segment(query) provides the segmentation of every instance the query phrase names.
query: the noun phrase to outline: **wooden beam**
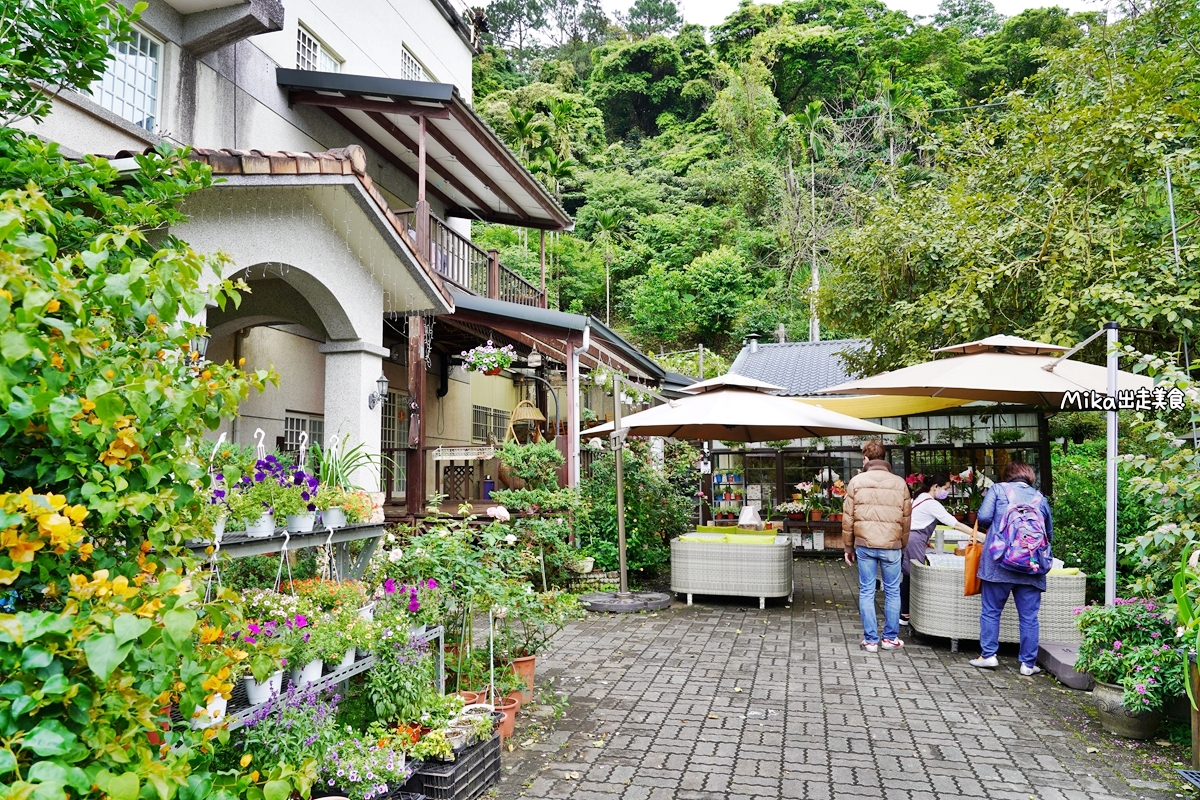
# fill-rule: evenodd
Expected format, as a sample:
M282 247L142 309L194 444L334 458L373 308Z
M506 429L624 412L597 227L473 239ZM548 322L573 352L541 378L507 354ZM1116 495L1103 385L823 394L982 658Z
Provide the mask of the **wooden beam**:
M483 221L531 229L555 231L563 230L563 226L553 219L541 220L530 217L525 219L514 215L493 212L486 210L469 209L460 206L454 207L448 206L445 213L446 217L458 217L472 220Z
M418 161L417 172L418 176L417 191L417 198L418 208L426 199L427 167L426 130L425 121L423 117L419 119L419 129L418 140L416 149Z
M540 231L539 246L540 276L540 290L542 298L542 308L548 308L548 300L546 286L546 255L545 230Z
M367 112L369 117L402 145L411 151L419 154L421 149L421 142L413 142L404 131L389 120L383 114ZM438 172L441 178L452 185L480 209L485 211L489 208L485 202L463 186L452 181L448 173ZM430 129L427 125L426 132Z
M334 96L321 94L314 92L294 91L289 93L289 103L293 105L305 105L326 108L348 109L400 114L412 117L427 117L447 119L451 116L448 107L421 106L403 101L388 101L374 100L353 96Z
M478 125L470 110L460 111L456 107L452 107L452 117L465 127L477 142L501 165L513 164L515 157L509 150L493 138L494 134ZM516 163L516 169L510 172L522 186L549 215L561 221L561 228L569 225L570 221L549 197L545 188L520 164Z
M521 219L529 219L529 214L506 193L496 185L494 180L487 175L478 165L450 140L448 135L438 127L436 123L430 122L427 128L428 132L440 146L457 159L459 163L503 202Z
M336 108L325 107L321 109L384 159L416 183L418 177L417 172L400 158L379 142ZM428 191L449 207L454 203L435 186L429 186ZM421 256L427 258L427 253Z
M409 400L409 412L408 451L406 455L406 505L409 514L423 514L426 500L425 464L426 368L424 352L426 322L423 316L408 316L407 385Z

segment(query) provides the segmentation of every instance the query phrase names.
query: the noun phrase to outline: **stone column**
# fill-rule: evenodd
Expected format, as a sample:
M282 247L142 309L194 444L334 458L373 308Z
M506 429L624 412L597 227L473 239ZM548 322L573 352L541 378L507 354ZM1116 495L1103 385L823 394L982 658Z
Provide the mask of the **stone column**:
M377 382L382 372L382 358L388 354L387 348L360 340L326 342L318 348L325 356L325 440L327 444L335 434L339 442L346 441L348 448L363 443L367 451L375 457L377 466L381 443L381 425L382 403L377 403L374 409L368 408L368 398L377 388ZM374 470L361 469L352 477L356 484L373 493L379 492L382 486L378 466Z

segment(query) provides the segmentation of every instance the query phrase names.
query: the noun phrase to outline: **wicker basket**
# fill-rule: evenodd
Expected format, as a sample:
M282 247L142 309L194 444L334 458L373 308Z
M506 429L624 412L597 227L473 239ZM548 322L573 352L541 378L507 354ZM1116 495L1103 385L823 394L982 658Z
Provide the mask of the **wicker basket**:
M765 607L765 598L786 596L791 600L793 590L792 569L792 550L790 542L779 544L744 544L684 542L676 538L671 541L671 591L686 595L690 606L693 594L749 597L759 597L761 607Z
M912 628L921 634L959 639L978 640L980 632L981 599L979 595L963 597L963 570L955 567L934 567L913 562L911 576L910 612ZM1047 590L1043 595L1039 614L1040 632L1039 637L1042 641L1068 644L1079 643L1081 639L1073 609L1085 605L1086 576L1082 575L1050 574L1047 578ZM1015 603L1010 600L1005 606L1001 619L1000 642L1015 643L1019 641L1019 626Z

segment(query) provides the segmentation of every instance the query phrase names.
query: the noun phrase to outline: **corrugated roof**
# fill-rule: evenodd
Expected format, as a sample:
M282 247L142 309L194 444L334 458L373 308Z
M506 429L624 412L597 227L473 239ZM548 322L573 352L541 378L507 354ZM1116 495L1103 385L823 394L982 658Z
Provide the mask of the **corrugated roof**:
M813 342L759 343L756 352L751 352L749 344L743 348L730 368L731 372L784 387L785 391L778 393L785 396L808 396L820 390L852 379L838 353L857 349L867 344L866 340L842 339Z

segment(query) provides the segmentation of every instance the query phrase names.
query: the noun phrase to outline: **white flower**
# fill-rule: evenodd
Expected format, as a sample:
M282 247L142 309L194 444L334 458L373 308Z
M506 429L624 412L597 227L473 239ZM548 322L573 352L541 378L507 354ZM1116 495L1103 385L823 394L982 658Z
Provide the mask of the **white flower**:
M510 545L517 543L517 537L511 533L505 536L505 542Z
M399 549L393 549L388 553L388 558L391 563L398 563L402 559L403 555L403 551Z

